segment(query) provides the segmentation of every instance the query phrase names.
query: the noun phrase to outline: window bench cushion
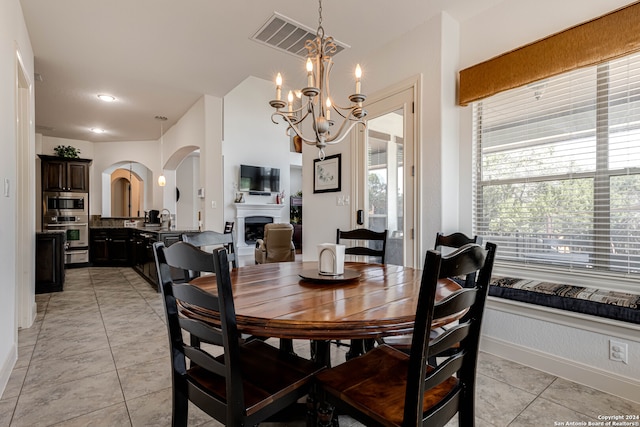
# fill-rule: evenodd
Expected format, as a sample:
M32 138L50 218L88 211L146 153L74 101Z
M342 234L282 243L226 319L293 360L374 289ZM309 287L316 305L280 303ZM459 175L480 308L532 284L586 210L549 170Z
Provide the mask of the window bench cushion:
M640 324L640 294L612 291L526 279L507 277L493 277L488 295L492 296L571 311L639 324Z

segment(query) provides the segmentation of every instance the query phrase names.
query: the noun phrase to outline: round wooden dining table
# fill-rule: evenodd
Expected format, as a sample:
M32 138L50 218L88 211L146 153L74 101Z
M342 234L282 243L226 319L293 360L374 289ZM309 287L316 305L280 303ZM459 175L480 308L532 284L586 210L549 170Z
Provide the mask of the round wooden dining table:
M246 266L231 270L231 277L237 324L239 332L257 336L296 339L307 339L319 342L326 340L368 339L394 335L411 334L413 327L422 275L422 270L402 266L365 263L345 262L345 276L317 278L317 262L284 262ZM439 281L436 298L437 302L462 288L452 280L447 279ZM196 307L183 307L189 316L195 316L213 323L219 323L219 314L215 312L206 312ZM194 279L191 284L211 293L217 293L215 276L209 275ZM444 319L434 319L432 327L439 327L458 319L461 314Z

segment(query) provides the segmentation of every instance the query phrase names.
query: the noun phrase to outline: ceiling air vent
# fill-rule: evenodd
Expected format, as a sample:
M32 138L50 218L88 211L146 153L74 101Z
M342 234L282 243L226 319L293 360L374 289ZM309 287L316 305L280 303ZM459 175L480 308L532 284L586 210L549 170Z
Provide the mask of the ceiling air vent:
M307 50L305 47L305 40L316 38L316 31L302 25L276 12L253 36L252 39L260 43L302 58L306 58L307 54ZM334 39L337 49L334 55L351 46L349 46Z

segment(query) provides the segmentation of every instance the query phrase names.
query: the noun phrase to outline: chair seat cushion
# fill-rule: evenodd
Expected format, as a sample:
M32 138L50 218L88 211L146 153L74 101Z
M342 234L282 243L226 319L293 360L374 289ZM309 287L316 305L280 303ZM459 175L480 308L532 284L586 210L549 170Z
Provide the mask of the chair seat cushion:
M409 356L402 352L386 345L381 345L361 356L328 370L320 372L316 377L325 391L356 408L382 425L395 426L402 425L409 360ZM425 413L435 406L445 397L455 389L458 381L455 377L450 377L442 383L425 393L423 401ZM378 403L385 402L384 406Z
M241 365L243 380L245 404L248 416L261 409L289 392L306 384L310 381L314 374L323 369L312 361L284 352L260 340L252 340L241 345L240 350ZM222 402L226 402L226 392L225 379L200 367L194 366L187 371L188 380L196 383L209 394ZM217 359L222 360L223 355Z

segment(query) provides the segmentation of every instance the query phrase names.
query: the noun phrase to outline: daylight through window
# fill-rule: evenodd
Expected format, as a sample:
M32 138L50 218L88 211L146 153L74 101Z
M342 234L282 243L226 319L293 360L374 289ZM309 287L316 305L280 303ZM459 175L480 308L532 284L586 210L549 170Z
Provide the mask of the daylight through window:
M577 70L495 95L474 104L474 136L476 173L474 179L474 233L498 244L498 261L561 266L566 269L587 269L626 275L640 274L640 55L636 54L596 66Z

